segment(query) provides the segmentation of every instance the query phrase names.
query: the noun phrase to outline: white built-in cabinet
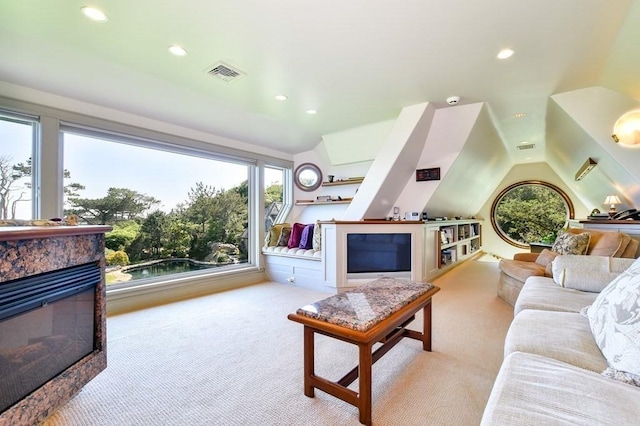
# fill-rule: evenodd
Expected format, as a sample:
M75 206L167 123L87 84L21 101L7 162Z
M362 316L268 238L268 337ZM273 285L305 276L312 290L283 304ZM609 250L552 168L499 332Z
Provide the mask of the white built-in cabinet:
M455 221L438 221L431 223L425 224L425 263L426 279L432 279L464 261L478 254L482 247L482 228L481 221L477 220L457 220Z

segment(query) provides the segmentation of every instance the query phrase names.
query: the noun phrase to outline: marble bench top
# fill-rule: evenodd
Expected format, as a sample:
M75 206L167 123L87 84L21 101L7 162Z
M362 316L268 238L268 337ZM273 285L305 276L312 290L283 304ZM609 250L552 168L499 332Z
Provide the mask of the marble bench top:
M311 304L298 309L296 313L301 316L305 316L358 331L366 331L416 299L434 288L433 284L388 278L381 278L376 280Z

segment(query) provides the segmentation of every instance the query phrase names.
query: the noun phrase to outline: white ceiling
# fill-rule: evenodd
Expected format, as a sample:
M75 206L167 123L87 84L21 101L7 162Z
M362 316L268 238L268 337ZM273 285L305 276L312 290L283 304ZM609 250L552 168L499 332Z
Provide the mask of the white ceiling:
M640 0L403 0L328 0L316 2L293 0L239 0L228 2L205 0L105 0L93 2L109 16L108 23L91 22L80 13L83 1L61 0L24 0L0 2L0 80L295 154L314 148L325 134L396 117L403 107L429 101L442 108L448 96L461 96L461 104L486 102L498 132L517 163L534 154L533 162L543 160L548 96L573 89L600 85L640 99L640 55L637 44L640 39ZM203 72L220 60L247 72L243 78L228 84ZM166 49L173 44L183 45L189 53L186 57L171 56ZM508 60L496 60L497 51L509 46L516 54ZM524 140L537 144L535 152L519 152L515 147ZM273 96L283 93L290 98L284 102L276 101ZM526 112L527 118L517 120L512 117L516 112ZM319 112L312 116L304 112L311 108Z

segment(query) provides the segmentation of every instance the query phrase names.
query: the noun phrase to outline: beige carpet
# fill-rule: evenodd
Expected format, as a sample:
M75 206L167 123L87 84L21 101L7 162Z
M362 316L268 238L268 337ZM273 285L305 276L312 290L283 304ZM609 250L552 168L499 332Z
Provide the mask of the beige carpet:
M325 298L328 294L272 283L266 283L108 318L108 368L90 383L70 402L46 421L45 426L92 425L359 425L356 408L319 391L313 399L303 396L302 375L302 326L287 319L287 315L306 303ZM433 282L442 289L434 298L433 352L423 352L418 341L405 339L373 366L373 425L478 425L501 360L504 337L512 316L512 308L495 296L498 272L496 263L469 261ZM318 335L316 339L316 372L335 381L356 364L357 353L351 345Z

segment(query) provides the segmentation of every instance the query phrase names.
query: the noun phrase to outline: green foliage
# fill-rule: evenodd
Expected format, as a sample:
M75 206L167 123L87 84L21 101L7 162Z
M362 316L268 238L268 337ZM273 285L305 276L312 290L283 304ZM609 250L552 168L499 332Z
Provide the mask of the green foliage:
M283 185L279 183L275 183L270 185L265 188L265 207L269 206L273 203L279 203L283 202Z
M511 239L523 243L540 242L554 237L560 229L564 228L567 218L567 208L564 200L556 191L543 185L532 184L516 187L504 195L496 209L496 221L501 230Z
M113 224L113 230L105 235L105 243L107 248L114 250L127 250L127 249L135 239L140 229L140 225L134 221L126 221Z
M107 254L105 258L106 264L111 266L114 265L125 266L130 264L130 260L126 252L122 251L123 250L119 250Z

